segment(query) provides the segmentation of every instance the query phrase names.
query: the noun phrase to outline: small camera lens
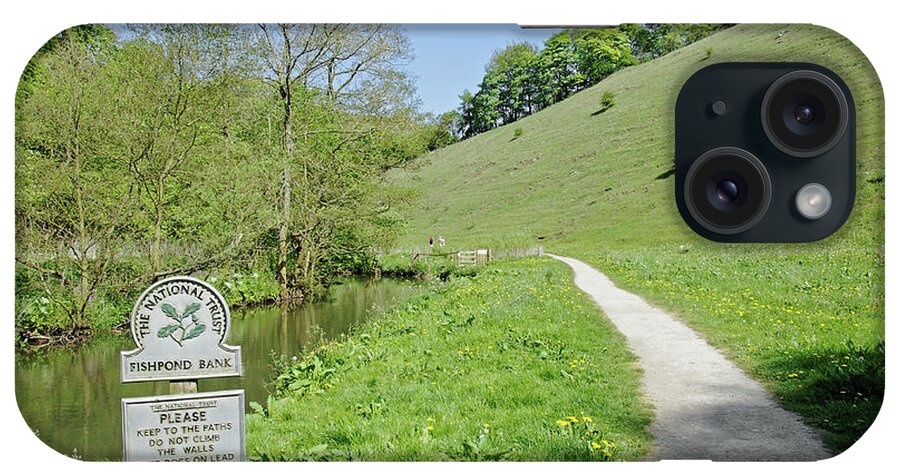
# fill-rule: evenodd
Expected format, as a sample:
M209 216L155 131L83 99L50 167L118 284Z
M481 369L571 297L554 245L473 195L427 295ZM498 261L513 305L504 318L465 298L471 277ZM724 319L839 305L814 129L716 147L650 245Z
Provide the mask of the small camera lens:
M849 112L847 99L838 85L830 78L822 73L806 70L799 70L785 74L772 83L764 95L761 111L761 121L766 135L776 148L792 156L806 158L818 156L830 150L844 135L849 119Z
M771 196L771 183L764 166L755 156L742 149L730 147L722 147L705 152L692 164L685 177L684 188L685 203L689 212L700 225L709 230L721 234L735 234L747 230L757 224L767 211Z
M729 203L734 202L738 196L738 189L736 184L730 180L721 180L716 187L716 195L719 201Z
M814 109L810 106L806 104L801 104L796 107L794 111L794 119L798 122L802 124L808 124L812 122L815 118L815 114Z

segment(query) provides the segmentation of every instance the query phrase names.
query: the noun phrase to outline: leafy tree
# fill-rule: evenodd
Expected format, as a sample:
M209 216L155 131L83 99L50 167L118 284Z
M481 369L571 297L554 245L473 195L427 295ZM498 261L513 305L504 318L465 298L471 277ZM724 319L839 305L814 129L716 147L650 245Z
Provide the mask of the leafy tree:
M596 84L607 76L625 67L633 65L636 61L631 50L631 45L626 35L620 31L612 29L601 29L599 30L580 30L575 38L575 52L578 64L577 69L585 77L584 81L586 85Z
M378 126L364 122L351 123L336 121L336 117L349 118L344 113L354 113L359 116L387 114L399 111L409 84L397 71L397 65L407 59L408 41L396 28L379 25L280 25L259 25L256 39L258 56L265 69L265 79L277 92L282 113L280 117L282 177L278 239L277 272L282 300L301 297L317 283L317 264L324 256L327 241L334 229L332 221L337 215L328 213L330 206L354 200L343 193L340 198L330 198L331 187L342 187L330 172L343 170L340 165L333 162L345 156L337 152L351 150L352 146L362 143L378 130ZM299 200L294 201L294 191L299 188ZM343 192L360 190L349 186ZM347 175L359 179L363 175Z
M553 103L563 100L581 88L586 78L583 72L578 70L578 60L576 54L574 38L575 34L572 30L566 30L554 35L545 42L545 47L541 53L541 61L540 66L547 72L546 81L544 87L545 93Z
M526 42L511 45L501 50L496 50L486 68L487 76L493 76L496 84L500 110L501 122L506 123L512 122L535 111L535 85L530 77L532 65L538 58L538 50L533 44Z
M16 219L17 246L15 259L39 282L45 297L53 301L65 314L67 331L71 333L90 327L86 318L87 307L110 276L110 267L117 250L116 234L122 220L127 219L134 189L133 184L119 178L120 165L106 148L109 137L110 110L114 102L103 68L111 43L105 40L97 41L96 30L75 29L62 32L31 62L27 80L21 83L18 97ZM104 30L100 38L107 38Z

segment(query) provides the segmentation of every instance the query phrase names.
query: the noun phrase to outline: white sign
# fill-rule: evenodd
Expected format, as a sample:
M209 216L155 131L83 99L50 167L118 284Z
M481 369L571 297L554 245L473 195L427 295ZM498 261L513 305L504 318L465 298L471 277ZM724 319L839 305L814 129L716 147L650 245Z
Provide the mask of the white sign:
M122 399L124 461L190 461L194 462L241 461L245 460L244 419L244 390Z
M139 298L131 314L131 332L137 348L121 354L121 382L191 379L242 375L240 348L229 346L224 343L230 324L230 311L224 299L211 285L192 277L172 277L153 284Z

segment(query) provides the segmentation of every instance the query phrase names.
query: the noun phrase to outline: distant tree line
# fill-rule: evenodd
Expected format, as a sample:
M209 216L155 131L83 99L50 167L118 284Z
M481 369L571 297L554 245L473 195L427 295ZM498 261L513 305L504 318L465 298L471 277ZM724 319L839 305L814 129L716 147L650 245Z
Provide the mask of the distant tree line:
M16 271L17 327L26 332L75 332L94 327L100 319L120 323L135 296L132 291L164 277L180 274L258 270L276 278L279 300L299 300L317 294L328 277L341 269L370 267L375 250L390 243L403 225L395 205L410 199L412 191L385 184L382 172L405 164L439 143L434 126L425 126L415 110L413 83L402 71L412 47L400 28L380 25L280 25L174 25L110 28L98 25L77 26L55 36L34 56L22 76L16 96Z
M449 126L456 137L467 138L530 115L597 83L611 74L623 68L659 57L703 38L725 27L717 24L626 24L615 28L593 29L566 29L547 39L541 48L527 42L510 45L495 52L485 68L485 74L475 93L466 90L459 96L461 102L458 109L444 114L438 122Z

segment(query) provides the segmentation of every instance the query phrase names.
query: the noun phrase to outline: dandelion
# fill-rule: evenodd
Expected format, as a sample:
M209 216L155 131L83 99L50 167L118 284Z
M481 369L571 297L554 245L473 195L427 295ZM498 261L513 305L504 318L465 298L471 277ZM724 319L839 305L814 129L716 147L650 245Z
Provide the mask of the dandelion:
M579 419L573 416L567 416L566 419L573 423L577 423L579 420Z
M587 416L583 416L582 419L585 423L593 423L593 422L592 418Z
M431 425L429 425L425 427L426 432L427 431L430 432L434 430L434 427Z
M571 424L567 421L563 420L556 420L556 423L560 426L565 427L570 425Z
M591 442L591 447L594 449L601 449L602 447L601 445L595 442Z
M484 423L483 426L485 428L489 428L492 426L488 423Z
M426 418L426 422L429 423L433 423L434 421L434 419L430 417L428 418Z
M792 373L788 375L788 378L797 378L799 377L798 374L794 373Z

